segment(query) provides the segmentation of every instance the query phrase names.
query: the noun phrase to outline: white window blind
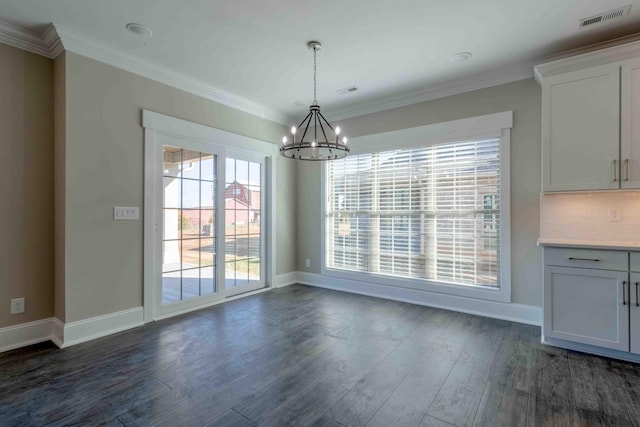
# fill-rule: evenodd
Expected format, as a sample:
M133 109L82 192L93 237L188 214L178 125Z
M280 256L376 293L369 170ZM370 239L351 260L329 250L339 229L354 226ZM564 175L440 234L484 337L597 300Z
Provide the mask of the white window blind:
M500 231L500 138L437 145L414 149L405 149L350 156L344 159L329 162L327 166L326 259L328 268L365 272L461 285L499 288Z

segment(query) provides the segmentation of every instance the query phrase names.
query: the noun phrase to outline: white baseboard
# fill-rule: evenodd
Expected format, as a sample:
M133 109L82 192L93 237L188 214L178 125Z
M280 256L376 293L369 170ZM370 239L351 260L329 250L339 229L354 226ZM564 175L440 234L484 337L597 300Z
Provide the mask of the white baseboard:
M64 330L65 324L59 319L54 317L52 320L52 329L51 340L58 348L62 348L64 343Z
M628 361L638 363L640 363L640 355L628 352L604 348L580 343L578 343L542 336L542 343L544 344L580 352L585 353L593 354L606 357Z
M54 341L59 347L63 348L115 333L143 325L143 307L136 307L134 308L125 310L74 322L65 323L63 327L63 334L62 339L58 336L55 337L63 343L61 345Z
M7 327L0 328L0 352L3 352L50 340L52 333L52 318L49 318Z
M293 284L298 283L298 272L296 271L291 272L275 276L273 288L280 288L288 286Z
M298 272L298 283L335 290L348 292L432 307L445 309L532 325L541 326L543 316L541 307L470 298L452 295L384 285L374 283L344 279L304 272Z

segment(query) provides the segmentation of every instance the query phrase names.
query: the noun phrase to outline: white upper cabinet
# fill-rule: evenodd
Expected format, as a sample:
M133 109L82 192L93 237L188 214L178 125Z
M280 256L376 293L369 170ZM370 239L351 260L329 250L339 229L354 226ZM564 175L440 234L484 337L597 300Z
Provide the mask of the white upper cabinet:
M626 61L621 68L621 147L620 151L621 155L621 188L640 188L640 59Z
M640 188L640 41L636 41L535 66L536 78L542 87L542 192Z
M599 190L619 188L620 94L620 64L615 64L596 67L553 76L543 80L543 191Z

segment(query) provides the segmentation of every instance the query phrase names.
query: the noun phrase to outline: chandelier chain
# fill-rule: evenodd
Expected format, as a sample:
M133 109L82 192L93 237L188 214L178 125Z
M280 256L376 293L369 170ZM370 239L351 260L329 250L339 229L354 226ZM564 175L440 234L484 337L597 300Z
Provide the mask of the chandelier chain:
M316 54L317 50L316 46L313 47L314 55L314 102L312 103L317 104L316 85L317 66L316 59Z

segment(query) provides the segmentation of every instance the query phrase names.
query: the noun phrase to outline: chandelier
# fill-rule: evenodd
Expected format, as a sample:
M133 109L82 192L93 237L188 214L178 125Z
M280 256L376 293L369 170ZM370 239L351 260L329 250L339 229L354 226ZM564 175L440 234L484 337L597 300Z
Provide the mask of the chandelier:
M332 160L345 157L350 150L347 146L347 137L340 137L341 131L339 125L334 129L332 126L320 112L320 107L317 102L316 93L316 52L321 49L321 44L316 41L311 41L306 44L309 49L313 49L314 59L314 98L308 114L301 122L298 127L291 127L291 142L287 137L283 137L280 152L282 156L293 159L317 161L326 160Z

